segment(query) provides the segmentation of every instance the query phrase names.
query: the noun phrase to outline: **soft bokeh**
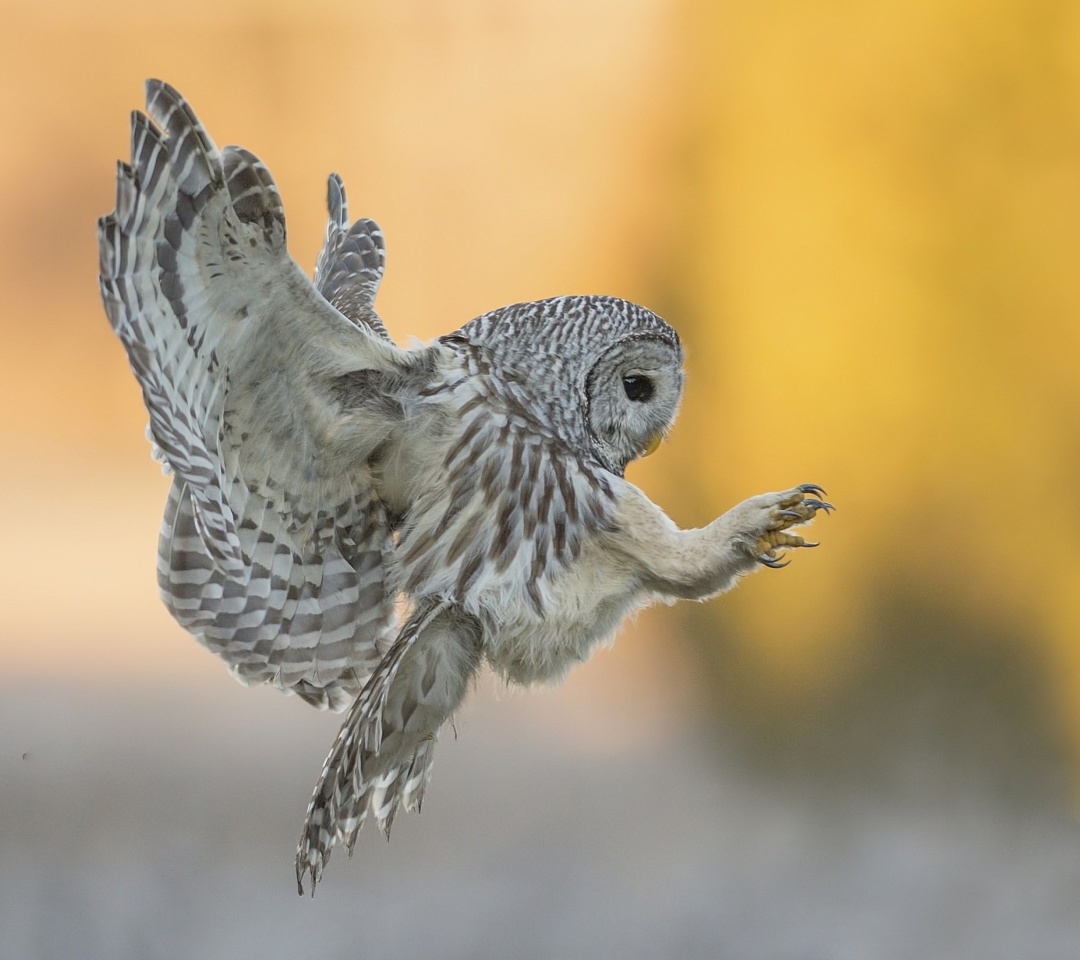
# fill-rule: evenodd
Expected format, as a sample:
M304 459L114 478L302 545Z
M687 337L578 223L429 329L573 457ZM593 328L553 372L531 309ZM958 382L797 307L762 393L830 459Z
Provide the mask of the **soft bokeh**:
M668 275L671 303L690 330L691 386L673 459L696 491L697 519L708 504L766 487L791 470L823 481L844 511L820 533L828 556L799 557L797 576L761 578L716 608L746 649L720 652L719 673L737 676L732 693L777 733L776 689L786 688L802 710L853 690L907 662L932 685L937 671L959 656L971 669L959 682L997 696L1003 684L1031 702L1024 715L1066 742L1073 765L1080 747L1080 566L1069 548L1078 528L1070 500L1080 465L1080 270L1080 8L1066 2L995 2L977 6L949 1L924 3L695 5L687 49L695 63L686 120L687 154L676 181L685 188L677 250Z
M305 942L297 930L318 923L340 956L1073 956L1080 939L1080 776L1080 516L1072 502L1080 466L1080 9L1068 0L707 3L703 0L526 0L125 3L61 0L45 5L0 4L0 292L4 534L1 558L0 955L25 956L247 956ZM167 79L190 99L215 140L249 146L271 167L284 197L293 256L310 267L322 240L326 172L343 174L354 212L382 223L390 252L379 308L398 339L431 337L499 304L570 292L603 292L638 300L664 314L683 334L690 374L681 419L667 445L630 474L683 525L700 525L745 496L810 480L824 484L841 510L813 528L823 546L709 604L654 611L558 692L494 698L485 683L456 747L440 760L424 817L366 863L334 863L313 913L277 906L304 803L335 722L286 699L241 689L167 618L156 597L153 556L166 483L149 460L140 395L97 300L95 219L113 206L113 162L128 153L127 118L148 75ZM412 895L429 907L420 937L390 919ZM232 889L253 925L280 933L250 939L222 904ZM339 915L353 908L366 920L371 954ZM536 950L514 951L519 927Z

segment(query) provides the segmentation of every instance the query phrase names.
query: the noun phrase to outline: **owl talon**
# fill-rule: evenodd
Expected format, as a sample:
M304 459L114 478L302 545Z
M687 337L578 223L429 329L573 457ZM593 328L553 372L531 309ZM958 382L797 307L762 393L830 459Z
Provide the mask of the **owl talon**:
M753 557L757 562L774 569L788 565L790 561L781 559L776 551L808 547L818 547L818 542L808 542L796 535L785 532L790 528L811 522L819 511L830 513L835 507L830 503L821 499L817 494L824 494L824 489L816 484L806 483L780 495L770 513L766 528L757 539Z
M773 569L778 569L788 566L791 560L781 560L778 558L763 555L756 558L757 562Z

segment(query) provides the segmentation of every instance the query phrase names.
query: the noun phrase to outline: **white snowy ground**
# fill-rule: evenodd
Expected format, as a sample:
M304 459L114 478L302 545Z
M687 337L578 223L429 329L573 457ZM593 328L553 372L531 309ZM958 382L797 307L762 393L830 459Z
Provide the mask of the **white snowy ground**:
M0 684L0 957L93 960L296 958L566 960L705 958L741 960L1064 959L1080 957L1080 828L1065 816L1000 806L974 792L932 802L770 785L698 741L689 726L670 723L637 737L632 702L614 701L596 736L570 691L496 697L486 681L458 723L459 740L444 736L422 816L399 816L390 845L369 829L351 862L336 854L314 900L296 896L291 860L306 802L338 720L268 691L244 691L221 674L136 694L124 688L49 689L29 682Z

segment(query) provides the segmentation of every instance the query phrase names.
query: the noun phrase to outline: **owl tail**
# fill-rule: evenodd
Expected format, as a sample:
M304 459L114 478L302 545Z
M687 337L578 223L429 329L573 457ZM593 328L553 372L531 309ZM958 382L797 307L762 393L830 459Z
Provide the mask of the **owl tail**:
M418 811L430 776L438 730L459 705L481 660L481 629L478 622L446 601L430 601L420 604L370 678L349 711L326 760L310 802L296 857L297 891L303 896L305 874L310 875L312 896L335 845L342 842L351 853L359 831L370 815L388 836L399 806Z

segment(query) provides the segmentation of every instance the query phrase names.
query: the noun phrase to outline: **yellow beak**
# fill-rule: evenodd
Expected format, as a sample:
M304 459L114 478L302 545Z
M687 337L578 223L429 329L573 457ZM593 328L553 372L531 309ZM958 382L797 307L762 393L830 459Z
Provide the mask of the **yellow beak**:
M654 453L658 448L663 438L663 434L659 433L649 439L642 453L642 457L647 457Z

